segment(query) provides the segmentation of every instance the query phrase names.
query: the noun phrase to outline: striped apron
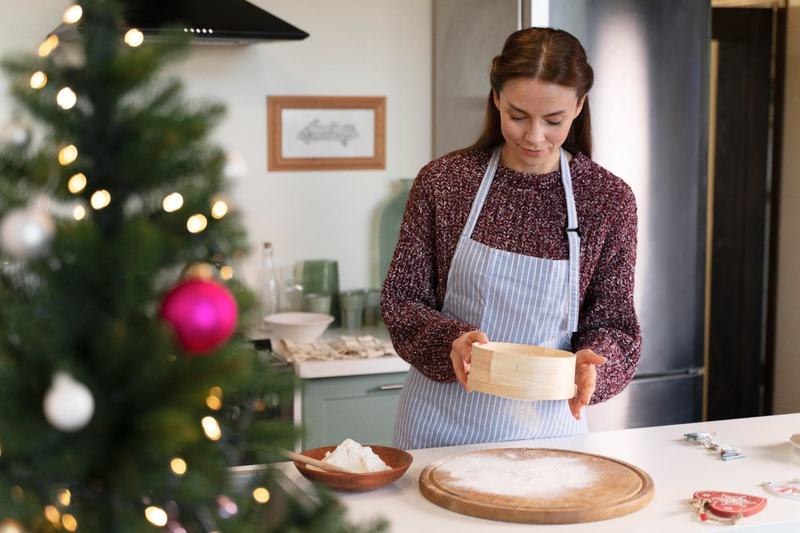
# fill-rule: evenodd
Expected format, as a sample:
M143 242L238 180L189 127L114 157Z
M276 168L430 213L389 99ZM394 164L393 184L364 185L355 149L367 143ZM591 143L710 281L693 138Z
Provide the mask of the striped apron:
M448 275L448 284L442 311L445 316L478 326L493 341L537 345L571 351L571 337L578 324L580 240L569 167L563 148L560 154L560 167L567 208L568 260L549 260L495 249L470 239L489 191L500 159L500 147L492 155L455 250ZM587 432L586 417L579 421L572 417L566 400L534 401L515 400L477 392L467 393L458 382L442 383L428 379L412 366L408 373L399 404L395 427L394 444L405 449L414 449L488 442L565 436Z

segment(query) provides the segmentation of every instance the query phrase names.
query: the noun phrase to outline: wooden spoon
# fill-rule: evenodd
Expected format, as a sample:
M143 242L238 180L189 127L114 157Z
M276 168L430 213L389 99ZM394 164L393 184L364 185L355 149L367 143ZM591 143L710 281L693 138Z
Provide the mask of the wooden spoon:
M324 462L304 455L287 450L282 450L283 455L293 460L314 466L321 469L328 471L340 473L357 474L358 472L329 463Z

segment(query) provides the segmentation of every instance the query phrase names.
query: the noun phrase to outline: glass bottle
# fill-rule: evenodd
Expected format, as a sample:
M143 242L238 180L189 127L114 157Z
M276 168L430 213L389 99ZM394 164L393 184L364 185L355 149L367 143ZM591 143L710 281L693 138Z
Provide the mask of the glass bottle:
M266 316L278 312L278 286L276 272L274 267L273 248L271 242L264 242L262 252L261 267L259 273L259 307L261 320Z
M294 267L284 267L278 269L279 279L279 312L296 312L302 310L303 286L298 282Z

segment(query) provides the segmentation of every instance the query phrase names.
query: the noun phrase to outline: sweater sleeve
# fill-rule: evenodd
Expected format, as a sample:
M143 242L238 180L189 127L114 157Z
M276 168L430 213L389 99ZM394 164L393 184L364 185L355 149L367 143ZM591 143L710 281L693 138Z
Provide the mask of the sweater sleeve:
M381 300L382 315L394 346L399 356L427 377L435 381L444 382L456 381L450 358L451 345L454 340L467 331L477 330L477 326L445 317L441 312L441 306L437 301L436 211L433 195L428 190L426 179L431 171L429 164L420 173L412 186L401 226L399 237L383 288Z
M587 348L607 358L607 363L597 367L597 386L590 403L598 403L608 400L622 391L633 378L641 353L641 334L638 320L635 312L633 298L637 235L637 218L635 198L628 188L627 193L617 212L612 216L598 263L587 288L580 315L578 330L573 337L573 345L576 351Z

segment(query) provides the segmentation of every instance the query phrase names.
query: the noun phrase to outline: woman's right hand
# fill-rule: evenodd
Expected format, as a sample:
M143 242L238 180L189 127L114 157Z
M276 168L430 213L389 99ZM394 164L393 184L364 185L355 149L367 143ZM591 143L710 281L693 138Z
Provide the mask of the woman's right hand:
M457 379L468 393L472 391L467 387L467 375L470 371L471 357L471 347L474 342L478 342L484 344L489 342L487 335L480 331L470 331L462 335L453 341L450 356L454 371Z

